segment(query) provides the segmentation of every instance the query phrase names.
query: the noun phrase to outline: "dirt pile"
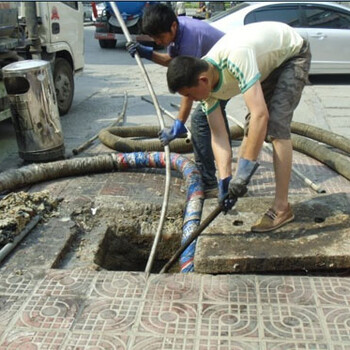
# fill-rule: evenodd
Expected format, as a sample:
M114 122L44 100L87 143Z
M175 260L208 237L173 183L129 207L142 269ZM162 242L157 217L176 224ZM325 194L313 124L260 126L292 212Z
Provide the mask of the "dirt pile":
M14 237L18 235L35 216L40 215L44 220L51 216L57 215L57 208L60 200L52 198L47 191L37 192L38 193L14 192L10 193L0 200L0 248L8 243L13 241Z

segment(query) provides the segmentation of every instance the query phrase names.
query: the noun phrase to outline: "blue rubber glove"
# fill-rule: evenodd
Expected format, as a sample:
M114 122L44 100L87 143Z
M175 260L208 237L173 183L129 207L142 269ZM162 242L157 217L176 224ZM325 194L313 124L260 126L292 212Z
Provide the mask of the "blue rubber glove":
M187 130L183 122L182 122L178 119L176 119L172 127L170 128L165 128L160 131L158 135L162 145L164 146L167 145L173 140L181 135L188 132L187 131Z
M237 198L230 198L229 195L228 190L229 184L232 178L232 176L230 176L223 179L220 179L218 189L219 189L218 200L220 205L222 205L224 214L228 214L227 213L235 204L237 200Z
M230 181L228 190L230 198L236 198L244 196L248 190L247 187L251 178L255 172L259 165L259 163L255 161L251 161L244 158L240 158L238 164L237 172L234 178Z
M126 48L131 56L134 58L135 56L135 54L137 51L141 58L146 58L144 59L152 60L153 51L153 47L147 46L142 45L137 42L133 41L131 41L126 44Z

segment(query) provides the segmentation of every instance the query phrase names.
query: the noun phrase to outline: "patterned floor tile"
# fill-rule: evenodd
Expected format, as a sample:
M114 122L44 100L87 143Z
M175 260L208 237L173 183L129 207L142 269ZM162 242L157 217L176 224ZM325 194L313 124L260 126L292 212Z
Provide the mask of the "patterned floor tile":
M344 344L344 343L342 344L332 344L330 348L332 350L350 350L350 343Z
M340 305L338 306L350 305L350 278L334 278L330 277L328 278L314 278L315 289L317 296L317 301L322 305Z
M111 298L119 298L136 299L141 298L145 289L146 284L145 275L144 273L130 272L122 272L104 271L99 272L95 281L93 287L89 296L96 298L104 297Z
M70 185L71 179L64 178L62 179L56 179L35 184L30 190L30 192L48 191L49 192L51 196L58 197L62 197L67 187Z
M77 269L73 270L49 270L47 274L36 290L35 294L41 295L64 296L62 297L71 296L82 296L86 295L91 288L93 279L96 274L95 272L85 269Z
M21 271L17 272L9 272L11 273L2 272L0 275L0 295L17 295L30 294L34 289L38 281L37 277L32 272L28 271Z
M259 345L258 342L238 341L234 339L228 338L221 338L214 340L216 339L200 339L199 342L198 350L255 350L259 349Z
M162 302L154 301L153 302L145 301L142 311L140 324L138 331L141 332L153 333L155 335L176 336L180 337L184 336L195 335L196 327L196 322L198 317L197 304L189 302L172 302L163 300Z
M203 304L202 306L200 330L200 337L219 338L226 338L224 337L235 338L240 337L258 339L258 314L257 305L251 304L239 304L230 303L221 305L213 304Z
M202 300L205 302L223 302L241 303L246 304L250 303L257 304L255 276L220 275L216 276L205 275L202 277L203 289L203 293Z
M167 275L153 275L149 278L148 283L146 297L144 297L148 300L170 300L175 301L181 299L181 301L198 301L200 297L201 289L201 278L199 275L191 274L169 274Z
M6 338L0 345L0 350L34 350L38 349L53 350L57 350L62 349L62 345L66 336L66 333L53 331L45 332L43 331L25 330L18 329L7 334Z
M64 349L69 350L83 350L92 349L115 350L128 350L128 336L124 335L117 335L95 334L90 332L88 333L80 334L74 333L70 335Z
M350 342L350 308L348 307L341 308L337 307L323 307L322 310L327 327L327 331L331 340L335 342Z
M13 320L19 310L27 298L26 296L17 296L13 295L7 296L0 295L0 327L6 327L9 323L12 319Z
M162 337L141 336L137 336L134 341L132 345L131 349L136 350L173 350L177 349L186 350L191 350L195 349L195 338L181 337L174 338L166 336Z
M266 350L330 350L330 348L328 344L324 343L320 344L321 343L304 343L296 342L294 343L288 342L282 341L284 342L267 342L266 345Z
M320 320L317 314L316 308L304 306L292 306L288 305L270 306L262 305L262 318L264 335L266 339L285 339L299 341L297 340L312 341L318 341L320 342L325 341L325 336L322 329Z
M311 281L308 277L288 276L258 276L258 287L261 304L279 304L312 305L316 305L316 302L312 286Z
M123 333L131 330L135 322L140 302L138 301L127 299L90 299L87 304L77 318L73 328L74 331L103 332L114 332Z
M34 296L29 299L24 307L20 312L15 326L22 327L39 328L42 330L68 330L72 325L83 302L77 298L57 298L48 296Z

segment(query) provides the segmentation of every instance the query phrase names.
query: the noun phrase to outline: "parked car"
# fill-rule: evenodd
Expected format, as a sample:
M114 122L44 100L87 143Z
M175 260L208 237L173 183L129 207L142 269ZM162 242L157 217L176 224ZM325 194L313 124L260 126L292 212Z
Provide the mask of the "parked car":
M309 40L312 54L312 58L310 74L350 74L350 9L344 6L328 2L296 2L249 2L241 3L226 11L220 13L207 20L210 24L224 32L228 32L234 28L251 23L263 21L278 21L286 23L293 27L304 37Z

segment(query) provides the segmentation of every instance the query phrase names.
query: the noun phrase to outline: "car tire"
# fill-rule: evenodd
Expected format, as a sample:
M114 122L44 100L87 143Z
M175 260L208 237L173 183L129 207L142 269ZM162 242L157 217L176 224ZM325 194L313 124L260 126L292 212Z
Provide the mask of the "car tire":
M103 48L110 49L115 48L117 41L118 40L99 40L99 44L101 48Z
M74 93L74 82L73 71L71 66L67 60L63 58L57 58L55 62L54 67L53 77L57 100L58 108L60 116L67 114L72 104Z

